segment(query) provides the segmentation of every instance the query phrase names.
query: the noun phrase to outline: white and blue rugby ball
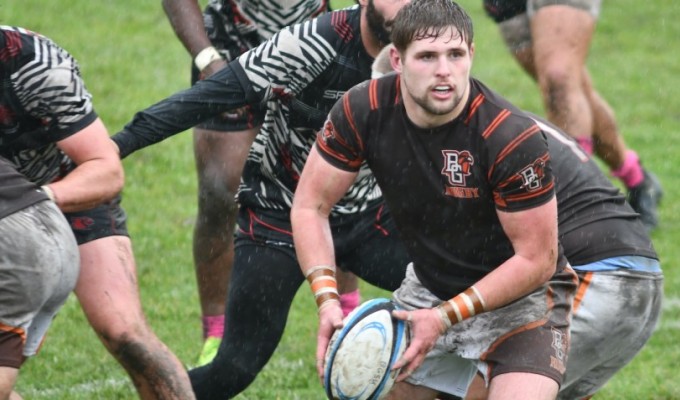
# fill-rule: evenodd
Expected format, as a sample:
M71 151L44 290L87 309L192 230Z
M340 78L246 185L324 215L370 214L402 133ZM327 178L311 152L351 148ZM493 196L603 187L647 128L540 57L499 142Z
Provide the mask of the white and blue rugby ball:
M408 326L406 322L393 318L391 312L399 308L389 299L379 298L365 302L352 311L345 319L343 328L336 331L330 341L326 355L324 385L328 398L334 400L371 400L380 399L386 395L393 385L399 371L391 371L392 366L403 354L407 346L408 336Z

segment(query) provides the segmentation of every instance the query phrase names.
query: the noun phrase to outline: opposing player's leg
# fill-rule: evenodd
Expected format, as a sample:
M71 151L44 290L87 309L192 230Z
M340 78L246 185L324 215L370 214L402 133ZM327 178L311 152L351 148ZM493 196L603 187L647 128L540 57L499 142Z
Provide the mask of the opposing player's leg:
M190 399L194 398L185 369L177 358L156 336L147 323L143 313L138 290L135 265L130 238L123 236L106 236L80 245L81 271L75 291L88 321L109 351L125 369L131 378L139 394L141 399Z
M270 359L282 337L291 303L304 279L299 266L292 246L270 245L243 238L236 238L235 257L232 272L225 317L226 321L224 335L217 354L210 364L189 371L191 381L198 400L231 398L247 388Z
M620 179L628 191L628 201L640 215L646 227L650 230L658 225L658 216L657 207L661 200L663 193L660 183L654 175L643 168L635 152L627 148L616 122L615 114L604 98L595 90L590 76L584 64L581 72L582 84L582 89L586 96L590 107L592 123L591 137L584 136L576 137L584 149L590 153L595 152L610 168L612 175ZM538 81L531 28L531 23L528 15L524 13L499 24L501 34L509 50L519 64L529 76ZM562 126L569 133L569 127Z
M530 21L534 60L537 77L548 119L574 137L584 146L592 142L593 124L593 116L587 96L583 89L583 72L595 25L595 18L586 10L564 5L548 5L535 9L532 15L530 2Z
M236 195L247 154L259 128L254 128L237 132L224 132L200 128L195 128L194 147L198 184L198 210L193 240L193 254L202 318L204 346L198 360L198 366L207 364L215 355L224 330L224 318L225 302L233 260L233 237L238 206L236 200Z

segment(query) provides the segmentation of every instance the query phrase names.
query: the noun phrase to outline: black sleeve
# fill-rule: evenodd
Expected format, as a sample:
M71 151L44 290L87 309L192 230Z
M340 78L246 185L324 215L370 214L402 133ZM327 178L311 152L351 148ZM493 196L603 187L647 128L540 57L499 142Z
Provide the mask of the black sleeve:
M134 152L145 147L159 142L196 125L203 121L223 112L239 108L252 102L260 104L249 90L244 89L239 78L240 75L231 64L229 68L224 68L207 79L199 81L190 88L179 92L137 113L132 120L120 131L111 138L119 146L121 159ZM251 96L248 100L246 93Z

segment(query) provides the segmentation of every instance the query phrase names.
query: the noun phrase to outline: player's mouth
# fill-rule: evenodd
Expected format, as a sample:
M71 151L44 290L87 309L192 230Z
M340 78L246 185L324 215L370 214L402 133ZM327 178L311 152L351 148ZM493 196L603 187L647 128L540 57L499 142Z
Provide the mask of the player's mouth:
M450 97L453 93L454 89L451 85L436 85L432 90L432 92L436 98L442 99L446 99Z

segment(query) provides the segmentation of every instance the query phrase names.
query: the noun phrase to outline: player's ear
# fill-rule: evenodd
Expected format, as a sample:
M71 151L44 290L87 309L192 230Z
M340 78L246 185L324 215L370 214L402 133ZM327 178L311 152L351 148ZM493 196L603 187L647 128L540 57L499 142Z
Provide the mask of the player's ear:
M469 48L471 62L473 60L474 56L475 49L475 45L473 41L470 45L470 50Z
M397 73L401 73L402 69L402 57L399 51L393 46L391 46L390 49L390 62L393 70L397 72Z

